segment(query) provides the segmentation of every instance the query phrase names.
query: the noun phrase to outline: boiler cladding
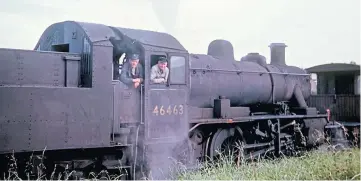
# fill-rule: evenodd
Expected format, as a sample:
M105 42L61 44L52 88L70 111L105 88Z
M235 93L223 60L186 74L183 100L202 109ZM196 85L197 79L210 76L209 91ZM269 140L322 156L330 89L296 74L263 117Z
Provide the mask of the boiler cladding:
M235 61L229 53L233 53L233 47L223 40L215 40L209 46L208 50L219 51L215 53L208 51L208 55L204 55L194 54L190 55L191 95L190 102L191 106L204 107L213 107L213 100L218 98L220 95L231 100L231 106L244 106L259 103L265 104L280 101L289 101L294 94L301 108L306 106L304 101L311 95L311 89L310 78L306 71L298 67L286 65L284 59L284 50L286 46L283 44L271 44L271 63L267 64L264 56L254 53L250 53L239 61ZM222 50L221 45L228 45L223 47L228 50ZM212 48L212 46L217 45L218 49ZM222 55L225 51L229 55Z

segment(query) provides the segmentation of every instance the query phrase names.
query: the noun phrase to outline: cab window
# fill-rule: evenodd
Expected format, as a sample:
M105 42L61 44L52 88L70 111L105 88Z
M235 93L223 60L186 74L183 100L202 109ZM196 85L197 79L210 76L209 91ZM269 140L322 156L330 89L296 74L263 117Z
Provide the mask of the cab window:
M157 72L159 71L153 72L153 70L152 70L154 66L159 67L156 69L159 69L160 68L158 64L159 60L162 58L166 60L167 60L167 56L163 55L151 55L151 60L150 58L151 64L150 82L150 84L163 84L165 85L169 80L169 72L167 73L160 71L161 72ZM165 65L168 70L169 70L169 64L167 61ZM163 68L164 65L165 64L161 64Z
M186 82L186 69L185 65L186 62L185 57L179 56L171 56L170 59L170 83L173 84L185 84Z

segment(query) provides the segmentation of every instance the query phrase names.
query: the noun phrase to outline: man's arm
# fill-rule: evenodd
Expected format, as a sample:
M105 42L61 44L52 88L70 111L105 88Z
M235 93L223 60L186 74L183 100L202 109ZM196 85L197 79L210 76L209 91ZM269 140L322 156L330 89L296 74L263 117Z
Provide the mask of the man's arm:
M127 61L124 65L123 67L122 65L122 69L120 77L120 81L126 84L128 84L128 85L133 83L133 79L132 78L127 76L127 75L129 71L129 64Z

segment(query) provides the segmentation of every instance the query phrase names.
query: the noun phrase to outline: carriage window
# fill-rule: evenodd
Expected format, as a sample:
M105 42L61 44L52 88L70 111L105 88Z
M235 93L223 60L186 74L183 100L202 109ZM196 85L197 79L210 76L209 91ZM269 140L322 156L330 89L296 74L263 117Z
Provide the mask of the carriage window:
M171 56L170 61L170 83L173 84L184 84L186 83L185 79L186 75L185 68L185 58L180 56Z
M311 94L313 95L317 95L317 74L313 73L312 72L310 81L311 85Z
M356 95L360 95L360 75L358 75L357 77L356 75L355 84L355 91L354 91Z

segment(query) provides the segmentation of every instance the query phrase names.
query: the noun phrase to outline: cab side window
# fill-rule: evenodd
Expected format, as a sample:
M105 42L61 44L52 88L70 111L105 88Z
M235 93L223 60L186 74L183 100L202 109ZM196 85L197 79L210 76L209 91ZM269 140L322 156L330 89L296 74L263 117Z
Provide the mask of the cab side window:
M164 55L152 55L151 58L151 66L150 79L150 83L153 84L167 84L169 79L169 64L166 56Z
M186 62L185 57L179 56L171 56L170 59L170 84L186 84Z

